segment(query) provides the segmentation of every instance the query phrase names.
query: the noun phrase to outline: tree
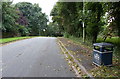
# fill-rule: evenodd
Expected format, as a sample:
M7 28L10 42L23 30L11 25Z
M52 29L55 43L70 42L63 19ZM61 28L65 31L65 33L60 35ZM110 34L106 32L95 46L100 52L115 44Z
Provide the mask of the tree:
M102 4L99 2L88 2L86 5L86 9L92 11L90 13L92 14L91 18L90 15L88 18L92 19L88 21L87 24L87 33L90 37L91 36L93 44L95 42L96 42L97 37L100 31L101 25L102 27L101 16L103 15L103 11ZM89 36L88 38L90 38Z
M3 37L8 37L19 36L34 35L46 35L47 23L48 21L47 16L46 14L41 12L41 9L38 4L34 4L34 5L30 3L26 2L22 2L15 5L12 4L12 2L3 2L2 5L2 27L0 27L0 28L2 31Z
M34 4L34 5L30 3L26 2L20 2L16 4L16 7L22 12L23 16L27 18L28 22L28 27L31 28L30 32L31 34L29 35L45 35L45 31L47 27L47 21L48 23L47 15L41 12L41 9L38 4Z
M3 37L5 37L18 36L19 34L18 29L16 21L19 17L18 14L19 13L16 9L16 8L11 5L13 3L11 2L3 2L2 5L2 27L0 28L2 31Z
M59 27L63 27L64 29L64 33L69 35L78 37L82 37L82 29L83 31L82 23L84 20L85 24L86 34L87 38L93 39L92 40L92 42L96 42L96 40L100 30L103 23L101 21L101 17L103 14L103 10L102 3L96 2L86 2L84 3L85 5L84 4L83 6L83 2L58 2L54 7L51 12L51 16L53 16L53 22L57 22L59 26ZM84 15L83 13L83 7L85 7Z
M54 22L50 22L48 26L47 32L48 30L48 36L63 36L62 32L57 23L57 22L52 23Z
M118 37L119 36L120 38L120 5L119 7L120 3L120 2L109 2L104 4L107 5L105 8L105 10L108 14L109 15L108 18L109 22L111 19L111 23L110 21L109 23L108 29L111 29L112 32L110 33L116 33ZM107 7L108 5L110 7Z
M120 6L120 2L105 2L107 3L102 3L103 8L104 12L106 19L105 17L106 22L104 23L106 23L104 29L102 33L104 41L108 38L106 37L110 37L110 38L114 36L120 36L120 24L119 26L120 19L119 21L120 15L120 8L119 4Z
M77 7L81 8L82 4L80 2L79 4L75 2L70 2L72 3L67 2L63 3L65 2L58 2L54 7L51 12L51 16L53 16L53 22L57 22L60 28L61 27L63 29L65 34L67 34L79 37L80 35L80 31L79 33L80 29L79 29L81 26L81 21L79 21L78 13L77 9L79 9Z

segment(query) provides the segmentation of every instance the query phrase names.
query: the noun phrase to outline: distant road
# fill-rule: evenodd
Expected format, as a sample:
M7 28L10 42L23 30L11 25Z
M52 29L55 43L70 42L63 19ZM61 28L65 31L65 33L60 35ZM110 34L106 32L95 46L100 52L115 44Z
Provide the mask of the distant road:
M2 64L3 62L2 71L2 76L5 77L75 77L75 75L71 70L70 72L70 68L67 63L68 62L64 59L64 55L60 53L62 52L61 51L58 45L57 46L56 38L52 37L37 37L35 38L27 39L15 42L1 47L0 46L0 50L2 47Z

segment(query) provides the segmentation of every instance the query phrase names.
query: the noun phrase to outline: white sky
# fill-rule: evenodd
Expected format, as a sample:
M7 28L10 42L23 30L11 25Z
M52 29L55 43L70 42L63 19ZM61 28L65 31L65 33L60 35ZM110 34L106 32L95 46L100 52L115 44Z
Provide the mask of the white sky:
M47 14L45 15L49 15L48 16L50 23L51 21L50 13L53 7L58 0L13 0L13 5L14 3L23 2L29 2L33 4L36 3L38 3L41 8L42 8L42 12L45 13Z

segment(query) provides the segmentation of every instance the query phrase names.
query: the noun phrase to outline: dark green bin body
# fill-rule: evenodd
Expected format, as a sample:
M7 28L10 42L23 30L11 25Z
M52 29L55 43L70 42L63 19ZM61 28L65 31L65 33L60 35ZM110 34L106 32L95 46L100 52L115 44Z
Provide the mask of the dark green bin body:
M113 49L113 45L109 43L94 43L93 46L94 46L93 53L93 63L99 66L101 65L110 66L112 65L112 61Z

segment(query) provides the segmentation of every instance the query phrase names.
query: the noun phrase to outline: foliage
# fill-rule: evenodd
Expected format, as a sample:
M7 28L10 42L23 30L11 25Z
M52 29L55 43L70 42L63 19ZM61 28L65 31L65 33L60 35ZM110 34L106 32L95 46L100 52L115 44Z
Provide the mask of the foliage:
M101 27L102 22L101 24L101 17L103 13L103 11L102 4L98 2L88 2L86 5L86 10L91 10L91 12L89 12L93 15L88 17L89 18L92 20L89 20L85 23L87 23L87 31L86 31L88 36L86 37L91 38L89 36L93 37L92 38L92 41L93 43L96 42L97 37Z
M108 3L110 6L109 11L109 15L114 18L112 22L110 23L111 25L109 26L113 28L111 29L115 29L118 34L117 34L120 38L120 2L111 2L113 3ZM109 16L109 18L110 18L110 17Z
M118 36L120 37L120 22L119 24L120 20L119 17L120 19L120 5L119 7L120 3L120 2L106 2L108 3L104 3L102 4L104 8L104 12L106 15L106 19L107 23L106 21L106 27L103 31L104 41L105 41L107 37L111 37Z
M38 4L34 4L34 5L30 3L26 2L20 2L15 5L20 11L21 13L22 11L22 16L27 18L28 22L27 24L29 25L27 25L30 29L31 27L30 34L31 35L44 35L44 31L46 30L47 26L48 18L47 20L47 15L45 15L45 14L41 12L41 9Z
M15 25L17 24L16 21L16 20L20 17L16 14L20 12L16 11L16 10L13 6L12 8L12 4L11 6L12 2L3 2L2 5L2 27L0 29L2 30L3 34L4 37L4 34L8 33L6 34L11 33L11 36L17 35L19 33L18 30L17 26Z
M60 26L63 30L64 34L68 34L72 36L78 37L82 37L83 35L83 31L82 22L86 23L85 24L85 35L86 39L92 40L91 41L92 43L96 42L98 35L99 35L103 36L107 34L107 36L109 32L112 33L112 36L119 36L120 32L119 34L120 27L119 22L120 22L118 18L120 18L119 2L105 2L107 3L103 2L72 2L58 2L53 8L51 12L51 17L52 15L53 22L57 22L59 28ZM109 20L113 20L113 21L109 23ZM101 35L102 34L104 35Z
M26 2L22 2L15 4L11 4L13 3L9 1L7 2L3 2L2 5L2 27L0 27L0 28L2 31L2 36L5 37L23 36L34 35L47 35L47 32L46 31L48 27L47 28L47 23L48 21L47 16L46 14L41 12L41 9L38 4L33 4Z
M62 32L58 26L57 22L54 23L50 22L48 26L47 32L49 33L47 33L48 35L49 36L63 36Z
M24 17L22 12L20 12L19 8L17 11L19 11L18 15L19 15L19 17L17 21L17 24L18 22L20 26L21 25L27 26L28 24L28 20L25 16Z
M119 51L120 44L114 39L113 38L114 37L118 37L119 39L120 25L120 6L120 2L83 2L85 3L81 2L58 2L53 8L51 12L52 19L54 24L55 22L59 25L54 27L56 27L63 28L59 30L61 30L65 37L74 38L78 38L79 42L82 43L83 34L83 30L82 23L83 21L85 24L85 42L84 44L89 46L91 47L93 42L109 42L114 44L115 46L115 54L119 56L120 56ZM100 37L102 40L103 41L98 41L99 39ZM108 36L112 38L106 38L108 37Z
M77 4L74 2L70 2L72 3L67 2L63 3L65 2L58 2L54 7L51 12L51 16L53 16L52 20L53 18L53 22L57 22L60 28L63 28L61 29L64 33L65 32L71 35L79 36L81 34L77 32L79 31L77 30L81 30L78 28L81 27L81 22L79 22L79 18L77 18L78 14L77 12L77 8L76 7L78 7L78 8L81 7L82 4L80 3L81 4Z
M18 29L21 34L21 36L28 36L29 34L29 29L31 29L22 25L18 25L20 24L17 25L19 29Z
M69 38L70 36L66 31L64 34L64 37Z
M59 26L59 27L63 26L65 34L68 33L70 35L72 35L78 37L82 37L82 24L83 20L85 23L85 27L87 31L86 32L89 39L91 35L93 42L95 42L97 38L97 36L99 32L101 22L100 18L102 14L103 10L102 9L102 5L99 3L94 3L88 2L90 3L85 3L85 5L84 5L87 11L86 10L83 15L83 4L82 2L77 3L75 2L70 3L68 2L62 3L64 2L60 2L56 4L51 12L51 14L53 17L53 21L54 21L58 22Z

